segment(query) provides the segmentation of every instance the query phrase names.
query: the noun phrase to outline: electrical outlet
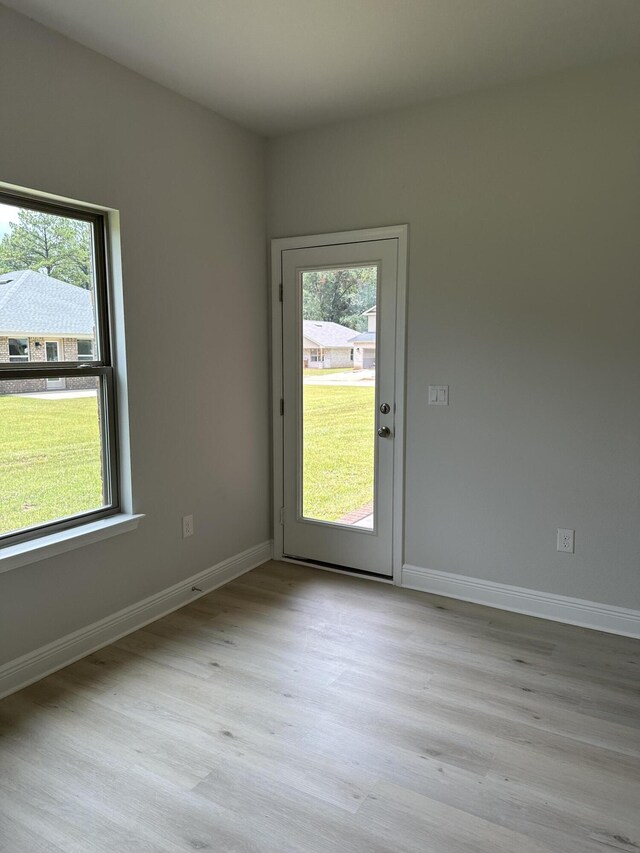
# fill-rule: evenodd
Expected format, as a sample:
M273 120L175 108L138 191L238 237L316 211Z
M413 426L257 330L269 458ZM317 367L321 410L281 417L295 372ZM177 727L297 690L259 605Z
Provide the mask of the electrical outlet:
M557 529L557 551L565 553L574 553L574 539L575 531L571 529Z
M183 538L187 538L193 536L194 528L193 515L189 515L182 518L182 530Z

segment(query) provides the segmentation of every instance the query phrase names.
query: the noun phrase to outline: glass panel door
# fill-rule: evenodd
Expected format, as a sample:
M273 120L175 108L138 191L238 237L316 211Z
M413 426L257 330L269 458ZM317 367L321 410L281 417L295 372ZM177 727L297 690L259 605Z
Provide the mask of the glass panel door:
M56 362L60 361L60 354L61 350L59 341L51 340L45 342L45 346L46 362ZM60 390L64 390L66 386L66 380L62 377L55 379L46 379L46 388L51 391Z
M301 349L302 425L301 515L307 519L369 529L374 528L375 502L376 315L378 265L303 271L299 276L301 320Z
M388 576L392 574L393 485L395 390L395 326L397 282L398 241L393 238L282 251L283 305L282 309L284 418L283 423L283 554L291 557Z
M59 361L59 345L57 341L46 341L45 345L46 349L46 358L47 362L55 362Z

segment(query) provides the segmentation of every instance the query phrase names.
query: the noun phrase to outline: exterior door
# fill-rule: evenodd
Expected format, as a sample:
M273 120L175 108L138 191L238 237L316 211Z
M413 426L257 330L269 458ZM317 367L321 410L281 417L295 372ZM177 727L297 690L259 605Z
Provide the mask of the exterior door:
M391 577L393 563L393 516L396 317L396 295L398 275L398 242L395 238L282 250L283 486L283 556ZM310 343L326 355L321 364L310 369Z
M61 360L60 355L61 351L60 342L56 340L45 341L45 346L46 362L58 362ZM47 390L61 390L65 389L66 385L64 377L57 379L46 379L46 386Z

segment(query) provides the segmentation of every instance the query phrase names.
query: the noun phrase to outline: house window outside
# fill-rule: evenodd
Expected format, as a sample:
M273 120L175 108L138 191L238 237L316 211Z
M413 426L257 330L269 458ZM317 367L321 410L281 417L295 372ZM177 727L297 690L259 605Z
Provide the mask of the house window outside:
M321 350L319 349L311 349L310 352L310 361L314 363L317 363L321 361Z
M78 357L78 361L91 361L93 358L93 342L90 340L78 340L77 343Z
M5 472L0 481L0 548L119 513L120 501L116 423L116 379L110 343L111 339L104 214L80 205L64 206L19 194L0 192L0 216L9 223L9 230L0 241L0 468ZM25 329L26 337L8 337L15 328ZM20 424L20 454L16 453L16 424ZM29 341L39 349L29 353ZM41 237L47 252L37 243ZM76 343L78 364L73 359Z
M8 343L9 349L9 363L19 363L28 362L29 358L29 350L28 339L24 338L10 338Z

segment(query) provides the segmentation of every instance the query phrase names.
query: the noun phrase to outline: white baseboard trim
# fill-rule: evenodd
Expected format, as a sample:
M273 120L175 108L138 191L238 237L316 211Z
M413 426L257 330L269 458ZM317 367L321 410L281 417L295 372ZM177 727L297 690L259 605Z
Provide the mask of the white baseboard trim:
M0 666L0 699L52 673L191 602L271 559L272 553L272 541L267 541L251 548L143 600L10 662ZM196 586L202 591L192 592L192 586Z
M620 635L640 638L640 611L543 592L405 564L402 571L402 587L490 606L496 608Z

